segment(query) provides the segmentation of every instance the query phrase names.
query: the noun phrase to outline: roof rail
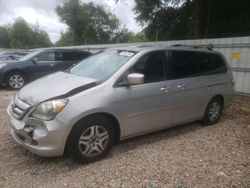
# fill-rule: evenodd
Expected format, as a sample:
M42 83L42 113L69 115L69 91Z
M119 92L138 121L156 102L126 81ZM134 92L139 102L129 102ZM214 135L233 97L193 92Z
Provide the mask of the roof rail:
M178 44L170 45L173 47L183 47L198 48L205 48L209 50L213 50L213 46L211 43L207 45L186 45Z
M139 45L136 47L140 48L153 47L155 47L153 45L143 44L145 45L141 44L143 45Z

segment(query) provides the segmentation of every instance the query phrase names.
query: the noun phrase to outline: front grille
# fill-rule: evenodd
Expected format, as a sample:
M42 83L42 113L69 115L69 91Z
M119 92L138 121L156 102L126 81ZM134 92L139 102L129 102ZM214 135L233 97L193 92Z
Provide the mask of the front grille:
M11 104L11 110L13 115L16 119L20 119L24 117L24 116L27 112L30 107L30 105L24 102L16 96L15 96Z

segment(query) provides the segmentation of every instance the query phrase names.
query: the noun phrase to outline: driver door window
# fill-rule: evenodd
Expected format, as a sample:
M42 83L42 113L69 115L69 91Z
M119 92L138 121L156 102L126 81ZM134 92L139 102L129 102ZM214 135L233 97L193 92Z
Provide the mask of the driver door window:
M55 56L56 58L55 53L56 52L46 52L48 53L44 53L38 56L38 61L55 61Z
M144 82L146 83L150 83L164 81L166 78L166 71L165 52L158 51L160 52L154 52L146 55L141 58L134 66L129 69L128 73L140 73L144 75Z
M56 53L54 52L45 52L37 56L38 60L36 63L32 63L30 67L30 71L34 79L39 78L41 77L57 71L58 69L58 67L56 59Z

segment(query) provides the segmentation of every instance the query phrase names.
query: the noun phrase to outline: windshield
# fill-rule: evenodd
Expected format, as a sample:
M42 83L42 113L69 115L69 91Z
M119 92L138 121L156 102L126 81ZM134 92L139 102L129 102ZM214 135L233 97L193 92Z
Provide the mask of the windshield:
M70 73L81 76L86 77L88 77L96 79L100 81L104 81L111 77L114 73L132 57L135 53L136 52L127 51L115 50L111 50L109 51L105 51L95 55L89 57L89 58L85 59L75 66L70 70Z
M24 61L28 60L33 57L40 53L41 51L42 50L37 50L35 51L30 53L20 58L19 61Z

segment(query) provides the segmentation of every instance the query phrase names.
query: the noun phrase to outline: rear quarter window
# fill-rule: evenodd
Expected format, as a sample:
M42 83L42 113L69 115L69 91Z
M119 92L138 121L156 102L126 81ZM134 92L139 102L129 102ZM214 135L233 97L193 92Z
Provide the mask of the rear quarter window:
M223 73L227 72L227 68L225 63L221 56L217 54L202 53L198 53L199 62L200 62L201 73L204 74L216 74Z

